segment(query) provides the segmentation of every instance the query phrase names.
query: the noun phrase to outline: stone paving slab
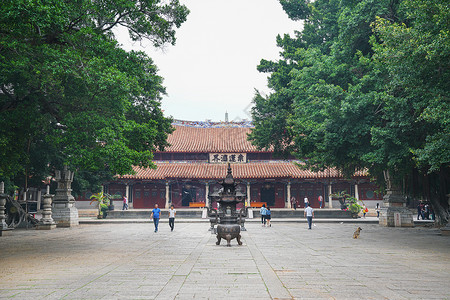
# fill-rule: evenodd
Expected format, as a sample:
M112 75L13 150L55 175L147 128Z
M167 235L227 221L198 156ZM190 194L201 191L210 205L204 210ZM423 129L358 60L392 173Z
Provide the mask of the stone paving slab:
M160 232L153 233L153 224L145 223L80 225L74 228L59 228L51 231L17 230L6 232L0 239L0 299L283 299L450 299L450 237L440 235L437 229L420 227L414 228L385 228L375 224L327 223L316 222L312 230L307 230L305 223L274 223L272 228L262 227L257 223L246 223L247 231L242 233L243 246L238 246L235 239L230 247L215 245L216 238L208 230L208 223L176 223L175 231L171 233L166 223L161 224ZM356 226L362 226L361 239L355 240L351 238Z

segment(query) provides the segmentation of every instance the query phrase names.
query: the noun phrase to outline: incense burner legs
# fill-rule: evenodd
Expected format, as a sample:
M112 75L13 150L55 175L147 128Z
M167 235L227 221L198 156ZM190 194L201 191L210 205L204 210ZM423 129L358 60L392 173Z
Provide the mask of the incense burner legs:
M217 240L216 245L220 245L221 239L225 239L227 242L227 246L230 247L231 245L230 243L232 239L236 239L239 245L242 245L240 231L240 225L236 224L220 224L218 225L217 226Z

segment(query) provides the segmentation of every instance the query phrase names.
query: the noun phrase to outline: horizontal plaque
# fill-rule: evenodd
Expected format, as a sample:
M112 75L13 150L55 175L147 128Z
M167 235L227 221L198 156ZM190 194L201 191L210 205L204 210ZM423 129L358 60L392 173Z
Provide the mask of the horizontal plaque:
M209 162L212 163L245 163L247 162L246 153L210 153L209 156Z

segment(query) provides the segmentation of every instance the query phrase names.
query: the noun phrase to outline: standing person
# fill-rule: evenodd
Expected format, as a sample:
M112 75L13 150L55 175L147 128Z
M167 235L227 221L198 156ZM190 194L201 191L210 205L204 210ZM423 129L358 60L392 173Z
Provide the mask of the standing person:
M265 206L265 204L263 204L260 210L261 218L261 222L263 227L265 226L266 222L266 214L267 210Z
M171 229L172 232L174 228L174 222L176 214L176 210L174 209L174 205L171 205L169 211L169 225Z
M424 207L424 215L426 220L429 220L429 213L430 215L429 205L427 202Z
M364 204L362 209L363 211L363 218L365 218L366 217L367 209L365 205Z
M319 205L319 209L323 208L322 207L323 199L322 195L319 195L318 199Z
M420 220L420 218L422 215L422 205L420 202L417 207L417 215L418 213L417 218L417 220Z
M266 215L267 225L269 227L271 227L271 214L270 207L268 206L266 211Z
M297 207L297 202L295 197L292 196L291 199L291 200L292 207L295 211Z
M380 208L379 203L376 203L376 206L377 218L379 218Z
M151 214L151 218L153 218L155 228L154 232L156 233L158 231L158 227L160 216L160 211L162 211L158 208L158 204L155 204L155 208L153 209Z
M128 198L125 196L124 195L123 202L123 209L121 210L128 210Z
M314 216L314 211L311 206L307 206L309 207L306 207L304 211L304 215L307 219L308 225L309 228L307 229L311 229L312 221L312 220Z
M304 202L304 207L307 208L309 204L309 201L307 197L305 195Z

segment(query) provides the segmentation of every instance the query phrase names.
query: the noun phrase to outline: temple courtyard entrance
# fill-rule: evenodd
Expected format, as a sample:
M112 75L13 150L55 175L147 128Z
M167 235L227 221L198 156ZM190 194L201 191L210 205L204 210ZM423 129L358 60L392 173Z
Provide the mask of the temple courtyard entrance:
M175 223L175 230L171 233L167 223L160 224L160 232L155 234L151 223L82 225L76 227L45 231L19 229L5 234L0 241L0 298L27 299L306 299L446 299L450 293L449 279L450 269L450 237L439 235L439 230L424 227L408 228L381 227L376 224L358 224L362 227L361 238L355 241L351 236L358 225L346 223L318 223L309 231L304 223L276 223L275 219L272 228L265 228L257 223L246 224L248 231L241 233L243 245L238 247L234 240L231 248L215 245L216 237L207 231L208 223Z

